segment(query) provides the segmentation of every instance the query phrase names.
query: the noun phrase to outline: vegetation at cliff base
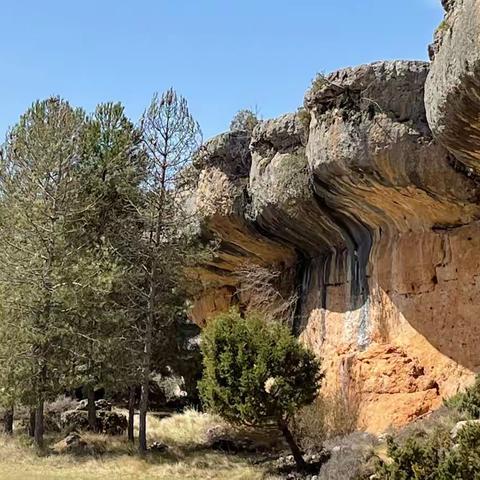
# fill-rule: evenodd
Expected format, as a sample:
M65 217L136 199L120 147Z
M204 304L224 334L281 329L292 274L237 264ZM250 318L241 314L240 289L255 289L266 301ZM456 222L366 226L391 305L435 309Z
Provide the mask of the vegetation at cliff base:
M480 480L480 376L476 376L475 384L445 401L447 410L452 416L456 415L464 420L456 423L452 430L452 424L439 424L431 431L427 432L420 430L415 431L402 441L390 436L387 441L387 458L378 461L375 476L378 480L405 480L409 479L422 480Z
M467 415L471 418L476 419L480 419L480 375L476 375L474 384L463 391L445 400L446 406L457 410L462 413Z
M380 461L376 473L376 478L384 480L405 480L409 479L420 480L476 480L480 479L480 425L472 424L466 426L460 430L456 438L452 439L450 432L438 429L428 436L416 435L411 436L402 444L396 442L393 438L389 438L387 451L388 461Z
M315 399L322 377L318 361L294 338L286 327L277 323L269 323L255 314L248 315L243 319L237 311L230 311L215 318L205 329L203 335L202 350L204 357L204 375L199 387L202 398L207 408L231 422L255 426L269 424L277 425L285 437L299 468L306 467L301 452L289 428L289 422L300 407L309 404Z

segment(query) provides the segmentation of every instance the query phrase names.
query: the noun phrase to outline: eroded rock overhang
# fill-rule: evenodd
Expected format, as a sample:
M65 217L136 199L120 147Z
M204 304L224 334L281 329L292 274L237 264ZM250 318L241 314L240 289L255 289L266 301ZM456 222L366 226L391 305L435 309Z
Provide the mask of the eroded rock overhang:
M210 316L235 304L248 310L249 298L243 298L238 270L247 262L281 271L281 290L299 295L293 328L324 360L327 387L353 393L360 398L360 416L364 426L376 431L411 420L439 405L443 396L450 394L480 370L480 352L476 341L480 333L480 252L479 202L480 184L476 172L478 140L476 123L480 113L478 79L474 57L478 51L461 53L468 58L466 71L445 65L454 61L456 44L461 41L467 11L476 13L467 26L473 32L479 18L478 2L467 0L451 6L446 18L453 29L441 42L437 39L433 67L423 61L382 62L341 70L318 80L305 97L304 107L298 112L260 123L251 135L247 132L228 132L208 142L195 162L200 171L196 199L204 239L219 238L219 248L214 258L195 269L204 287L191 314L202 325Z

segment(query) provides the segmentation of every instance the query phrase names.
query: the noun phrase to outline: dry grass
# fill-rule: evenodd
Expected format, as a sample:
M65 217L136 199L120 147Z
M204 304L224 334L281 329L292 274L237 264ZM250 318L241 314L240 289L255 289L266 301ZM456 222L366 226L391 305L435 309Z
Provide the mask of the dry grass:
M204 413L199 412L194 409L187 409L181 414L174 415L168 418L160 419L150 415L147 420L147 425L148 439L150 442L157 441L172 446L186 448L190 448L204 445L206 441L206 436L208 429L214 426L220 426L225 427L225 423L220 418ZM138 434L138 426L136 422L135 426L136 434Z
M149 441L163 442L172 447L167 454L153 454L144 459L136 457L134 447L130 446L124 437L117 438L85 433L84 437L97 451L106 453L97 457L89 456L81 457L65 454L52 454L39 457L28 444L28 439L19 435L12 438L0 437L0 480L7 480L61 480L91 480L95 479L146 480L151 479L176 480L265 480L269 478L261 468L250 464L246 458L222 454L199 449L205 441L206 432L210 427L223 424L217 418L191 410L165 419L159 419L152 416L148 416ZM51 443L58 439L51 438Z

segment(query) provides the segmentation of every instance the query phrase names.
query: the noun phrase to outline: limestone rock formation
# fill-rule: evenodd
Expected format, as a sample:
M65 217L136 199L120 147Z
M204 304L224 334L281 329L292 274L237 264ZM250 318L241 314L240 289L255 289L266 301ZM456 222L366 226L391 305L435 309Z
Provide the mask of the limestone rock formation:
M445 5L447 9L445 18L436 33L433 62L426 86L426 104L429 123L438 140L453 152L468 168L470 175L478 174L480 170L480 119L478 114L480 107L480 50L479 46L480 30L480 0L449 0Z
M360 398L359 424L375 432L410 421L437 407L445 397L467 383L480 368L480 254L480 184L476 172L479 148L480 77L475 70L479 46L480 5L474 0L447 2L453 31L437 42L434 64L410 61L382 62L345 69L317 79L305 97L303 110L258 124L253 132L230 132L208 141L195 162L200 171L196 199L204 239L218 238L219 248L214 259L196 267L203 289L191 313L200 326L215 313L235 305L247 310L251 301L243 295L241 268L248 263L280 272L277 289L298 299L292 329L322 358L326 374L326 388L356 395ZM465 31L476 34L466 40ZM470 52L463 42L472 43Z

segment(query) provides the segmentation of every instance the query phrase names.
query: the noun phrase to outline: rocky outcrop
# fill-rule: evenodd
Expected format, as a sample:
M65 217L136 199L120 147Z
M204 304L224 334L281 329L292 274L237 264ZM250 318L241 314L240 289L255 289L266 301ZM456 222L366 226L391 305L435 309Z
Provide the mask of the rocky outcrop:
M445 3L447 8L445 18L437 30L435 37L432 66L426 86L426 101L429 123L438 140L453 152L466 166L468 174L475 175L480 174L480 119L478 114L480 107L480 50L479 46L480 30L480 0L451 0Z
M359 424L373 431L382 431L390 425L400 425L426 413L472 378L473 372L480 371L480 351L477 344L480 333L480 225L480 183L472 168L480 141L473 125L480 109L475 109L480 89L474 90L478 78L469 69L470 83L458 78L457 87L475 97L466 110L459 94L456 103L450 100L447 62L457 55L442 50L456 47L452 36L438 44L432 71L425 62L381 62L338 71L326 77L318 77L306 95L304 106L299 112L258 124L251 136L246 132L229 132L208 142L195 163L200 170L196 199L204 239L218 238L219 245L216 257L196 268L204 289L192 311L192 317L201 325L217 312L234 305L247 310L251 300L243 295L245 278L238 274L247 263L281 272L276 286L284 295L295 294L298 299L292 329L322 358L326 374L326 388L356 395L360 400ZM461 25L464 9L473 8L473 0L451 3L448 17ZM438 142L430 129L424 101L426 80L428 118ZM461 126L468 116L469 127L462 138ZM478 16L469 23L475 27Z
M127 428L127 420L126 416L118 412L107 410L97 410L97 428L98 432L110 435L122 435ZM87 411L77 409L64 412L61 415L61 427L68 431L82 431L87 430L89 426Z

